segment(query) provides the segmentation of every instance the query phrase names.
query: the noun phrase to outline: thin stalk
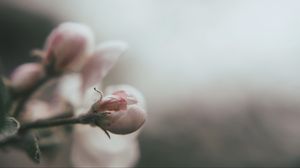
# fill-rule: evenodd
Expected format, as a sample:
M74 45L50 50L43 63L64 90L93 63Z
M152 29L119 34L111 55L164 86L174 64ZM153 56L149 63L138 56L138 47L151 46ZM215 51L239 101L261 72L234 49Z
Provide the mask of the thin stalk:
M21 134L32 129L46 128L60 126L64 125L77 124L93 124L97 121L104 119L108 113L104 112L100 113L88 113L80 116L68 118L58 118L42 120L34 121L36 122L26 123L22 124L18 132Z
M60 118L62 119L48 120L41 120L30 123L24 124L20 127L19 132L22 133L31 129L44 128L59 126L63 125L76 124L81 123L81 119L79 118Z

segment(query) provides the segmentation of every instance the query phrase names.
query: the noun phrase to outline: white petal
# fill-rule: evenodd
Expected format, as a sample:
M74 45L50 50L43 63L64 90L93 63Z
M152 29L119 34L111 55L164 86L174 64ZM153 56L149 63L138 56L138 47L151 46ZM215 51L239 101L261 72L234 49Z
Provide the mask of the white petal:
M64 98L76 108L80 107L81 105L82 98L82 94L80 90L82 80L79 74L71 74L64 76L61 80L59 85L59 89L60 93L62 96Z
M108 130L113 133L118 134L129 134L138 130L144 123L146 119L147 115L145 110L140 107L136 105L130 105L127 111L123 111L112 113L112 122L108 127L104 127Z
M56 79L52 79L45 84L34 93L26 104L25 106L25 110L21 113L21 120L26 122L33 121L41 119L45 119L60 115L68 110L69 110L68 104L65 99L61 96L58 87L58 80Z
M87 126L83 125L79 125L75 127L71 155L71 159L74 167L133 167L137 161L139 157L139 148L135 133L134 134L118 136L120 135L112 135L110 140L100 128Z
M96 47L95 51L92 57L90 57L86 64L84 66L82 72L83 82L84 80L83 87L82 85L83 90L91 86L101 82L102 80L113 66L115 64L119 57L121 55L126 51L127 47L126 43L120 42L109 42L101 44L100 45Z
M41 119L45 119L51 117L53 114L53 109L51 109L51 106L46 102L38 100L31 100L26 104L25 111L21 113L21 115L22 121L29 122L35 121Z

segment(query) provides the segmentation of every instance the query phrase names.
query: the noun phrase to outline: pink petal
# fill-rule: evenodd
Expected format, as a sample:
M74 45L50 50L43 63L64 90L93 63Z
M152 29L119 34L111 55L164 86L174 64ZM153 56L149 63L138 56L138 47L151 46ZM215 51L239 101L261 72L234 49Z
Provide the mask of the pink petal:
M122 90L119 90L114 92L113 91L112 95L120 96L121 97L126 100L126 101L128 105L135 104L138 102L136 98L133 96L128 94L126 91Z
M100 102L99 103L98 109L95 109L99 112L108 111L117 111L126 110L127 108L127 103L126 99L123 98L118 96L112 95L108 96L107 96Z
M122 98L126 98L128 96L127 93L123 90L120 90L113 92L112 95L116 95L122 97Z
M83 24L68 22L61 24L53 30L50 34L47 39L45 49L46 47L46 53L44 62L47 64L51 62L54 58L55 62L55 69L62 71L66 71L70 70L73 71L77 71L81 69L84 64L85 57L90 55L91 50L94 49L94 36L92 30L87 26Z
M29 89L35 85L39 80L45 76L45 74L44 69L42 65L38 63L26 63L21 65L15 69L11 76L11 84L15 91L23 91L27 89Z
M105 93L108 94L120 94L118 95L124 94L128 95L126 97L128 105L133 104L138 104L136 105L143 107L141 108L145 108L145 100L143 94L135 88L129 85L114 85L110 86L105 89Z

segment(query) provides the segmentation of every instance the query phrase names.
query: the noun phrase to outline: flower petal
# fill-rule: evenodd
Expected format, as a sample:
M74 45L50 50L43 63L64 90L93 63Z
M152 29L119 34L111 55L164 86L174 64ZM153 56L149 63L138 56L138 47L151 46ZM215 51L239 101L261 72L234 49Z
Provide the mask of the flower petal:
M84 64L85 57L90 55L90 53L94 48L94 36L92 30L87 26L83 24L75 23L71 22L67 22L61 24L51 32L47 39L46 44L46 51L45 60L44 60L46 64L51 63L54 58L56 70L63 71L71 70L72 71L77 71L81 69Z
M136 139L136 134L124 135L112 135L111 139L107 138L104 132L99 128L82 125L75 126L72 148L71 153L71 159L74 167L133 167L137 161L139 157L139 148L138 143Z
M117 134L128 134L133 132L139 129L144 123L147 115L145 110L140 107L136 105L130 105L127 111L122 111L111 113L112 116L110 116L112 119L111 124L104 128L111 132Z
M53 110L49 104L47 102L39 100L35 99L37 100L32 100L26 104L26 107L24 112L22 112L22 117L21 115L22 120L26 122L30 122L35 121L41 119L46 119L54 115Z
M93 55L88 59L86 64L84 66L81 74L84 82L82 86L83 93L85 89L97 83L100 83L102 80L113 66L117 60L118 60L119 56L123 54L127 48L127 44L122 42L106 42L108 43L99 44L101 45L97 46L95 51Z
M137 105L145 109L145 100L143 94L135 88L129 85L125 85L125 84L123 85L116 85L108 86L105 90L105 92L107 95L112 94L118 94L118 95L122 94L126 94L127 96L128 105L133 104L139 104Z
M121 97L125 99L126 99L127 95L127 93L123 90L118 90L114 92L113 91L112 95L120 96Z
M60 95L70 103L74 108L78 108L81 104L82 100L82 93L80 92L80 88L82 81L82 80L79 74L74 74L71 74L63 76L59 84L59 89Z
M42 65L38 63L26 63L21 65L15 69L11 76L11 83L14 90L18 92L25 91L23 90L29 89L35 85L39 80L45 76L45 73Z
M98 108L93 108L99 112L110 111L115 111L126 110L127 108L127 103L126 99L123 98L118 96L111 95L109 96L104 97L102 101L97 103Z
M66 112L69 112L70 108L69 104L61 95L58 88L58 80L56 79L52 79L46 83L34 93L26 104L24 110L21 114L20 120L28 122L33 121L41 119L45 119L61 115Z

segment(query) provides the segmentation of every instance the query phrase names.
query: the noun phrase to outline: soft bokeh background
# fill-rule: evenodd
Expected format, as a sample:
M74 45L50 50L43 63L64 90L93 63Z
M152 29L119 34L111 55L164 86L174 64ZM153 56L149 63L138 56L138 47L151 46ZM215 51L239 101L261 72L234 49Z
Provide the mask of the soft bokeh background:
M122 40L128 42L130 49L121 59L105 80L105 84L129 83L139 89L146 95L149 117L140 138L141 155L138 166L273 166L300 166L300 96L299 92L300 58L300 22L299 1L222 1L170 0L158 1L150 0L108 1L53 0L49 1L31 0L24 1L16 0L5 0L0 3L0 41L1 71L7 74L17 65L26 60L30 60L29 51L33 48L41 48L47 35L53 27L64 21L82 22L90 26L96 33L98 43L108 40Z

